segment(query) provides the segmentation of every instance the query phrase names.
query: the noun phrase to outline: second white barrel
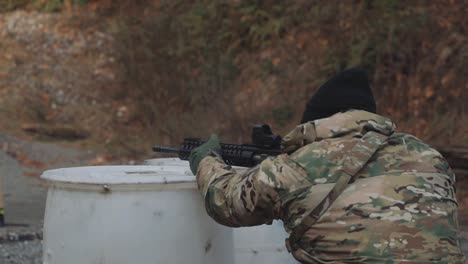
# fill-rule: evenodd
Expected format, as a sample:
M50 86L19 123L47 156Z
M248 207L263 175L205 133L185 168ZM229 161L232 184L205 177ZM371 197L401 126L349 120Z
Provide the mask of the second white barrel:
M272 225L264 225L249 227L233 228L234 248L234 258L236 264L255 264L259 263L280 264L296 264L298 263L288 251L285 246L285 240L288 236L284 229L281 221L274 221ZM189 171L189 165L187 161L183 161L177 158L163 158L159 159L146 160L144 164L151 165L163 166L165 167L172 166L179 167ZM236 167L237 170L242 170L246 168Z

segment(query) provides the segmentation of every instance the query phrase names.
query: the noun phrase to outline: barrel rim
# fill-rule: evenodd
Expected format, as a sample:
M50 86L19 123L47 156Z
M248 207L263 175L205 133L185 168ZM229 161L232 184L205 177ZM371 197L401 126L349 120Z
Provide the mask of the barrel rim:
M138 185L145 184L159 184L170 185L195 182L195 178L188 167L167 165L165 166L143 165L107 165L103 166L87 166L53 169L42 172L41 178L50 184L54 183L96 185L119 185L134 184Z

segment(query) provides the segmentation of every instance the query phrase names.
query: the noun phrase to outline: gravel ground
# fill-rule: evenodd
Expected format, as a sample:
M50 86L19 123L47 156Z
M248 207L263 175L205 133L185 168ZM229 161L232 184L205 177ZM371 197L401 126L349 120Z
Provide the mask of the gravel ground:
M25 241L19 241L3 243L0 243L0 264L42 264L42 240L33 240L29 241L27 240Z
M42 263L42 230L41 226L33 225L24 226L22 225L8 225L0 228L0 264L31 264Z
M33 240L31 241L19 241L3 243L0 243L0 264L42 264L42 240ZM462 248L464 252L465 256L468 256L468 239L463 239L462 244Z

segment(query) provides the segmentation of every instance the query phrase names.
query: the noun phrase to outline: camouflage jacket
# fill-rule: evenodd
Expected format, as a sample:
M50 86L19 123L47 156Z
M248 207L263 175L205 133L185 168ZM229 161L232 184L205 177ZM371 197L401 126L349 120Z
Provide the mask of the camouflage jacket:
M209 156L203 159L197 172L197 182L205 201L208 214L219 223L232 227L258 225L268 223L275 219L282 219L287 232L291 232L323 198L336 182L341 164L347 155L359 155L348 152L367 131L373 131L390 136L358 174L355 181L350 184L329 208L298 242L299 248L291 253L302 263L358 263L362 262L377 263L463 263L464 257L459 247L458 233L457 204L454 191L455 177L445 159L436 151L413 136L401 133L394 133L395 126L389 119L368 112L353 110L326 118L300 125L285 137L285 145L296 150L290 155L285 154L264 160L261 164L242 173L237 172L217 157Z

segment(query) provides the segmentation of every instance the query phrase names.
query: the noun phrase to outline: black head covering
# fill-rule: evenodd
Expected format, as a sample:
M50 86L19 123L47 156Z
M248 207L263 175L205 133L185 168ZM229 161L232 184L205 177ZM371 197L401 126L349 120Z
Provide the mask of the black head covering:
M310 100L307 104L302 119L301 123L328 117L336 113L346 111L350 109L363 110L374 113L376 113L376 104L371 90L369 84L366 72L357 68L353 68L344 71L338 74L323 84Z

